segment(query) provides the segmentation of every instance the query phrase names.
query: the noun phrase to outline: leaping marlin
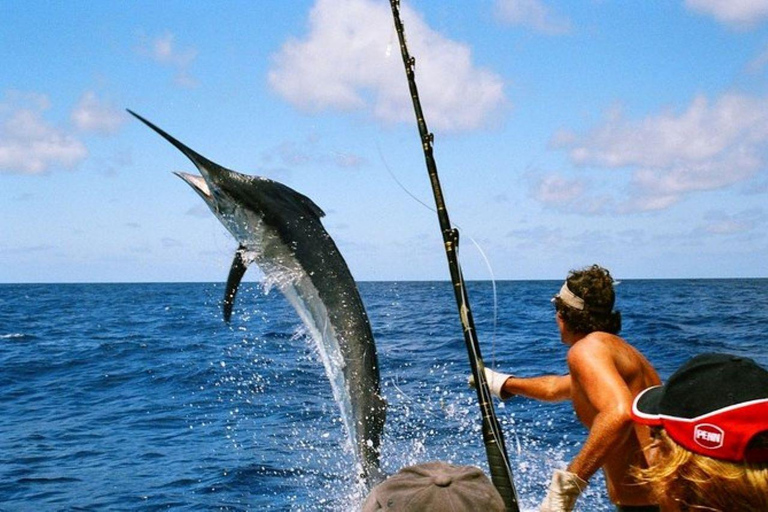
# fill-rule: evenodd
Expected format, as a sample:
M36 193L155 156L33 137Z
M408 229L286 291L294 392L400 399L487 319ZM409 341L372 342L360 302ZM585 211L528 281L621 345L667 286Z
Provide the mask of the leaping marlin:
M325 214L311 199L280 183L261 177L245 175L225 168L205 158L142 117L129 110L127 111L166 139L188 157L200 172L200 176L180 172L176 173L200 195L211 210L239 243L228 277L223 305L225 320L229 321L238 287L249 264L255 262L268 278L272 280L293 306L316 342L357 458L360 462L362 475L369 487L381 480L379 468L380 440L385 420L386 405L380 394L379 370L375 345L369 321L354 280L340 252L319 220Z

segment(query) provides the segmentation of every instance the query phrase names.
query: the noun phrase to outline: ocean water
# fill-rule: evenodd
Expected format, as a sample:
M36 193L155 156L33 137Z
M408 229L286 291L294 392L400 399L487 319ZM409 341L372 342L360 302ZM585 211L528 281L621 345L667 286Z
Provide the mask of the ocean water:
M223 323L219 307L223 284L0 284L0 511L94 510L355 510L363 497L339 413L320 362L294 311L278 292L265 293L257 283L243 285L232 324ZM359 283L377 342L383 392L389 404L382 459L384 471L394 472L404 465L438 459L487 468L474 392L467 387L468 361L449 282ZM624 318L623 336L645 353L665 379L688 357L708 350L748 355L768 367L768 279L736 280L628 280L619 285L617 305ZM521 375L565 372L565 348L559 341L549 300L561 283L553 281L469 282L470 297L486 364ZM518 397L497 406L523 508L532 511L543 496L552 468L566 463L577 451L586 434L568 404L544 404ZM600 475L596 475L576 509L587 511L610 510Z

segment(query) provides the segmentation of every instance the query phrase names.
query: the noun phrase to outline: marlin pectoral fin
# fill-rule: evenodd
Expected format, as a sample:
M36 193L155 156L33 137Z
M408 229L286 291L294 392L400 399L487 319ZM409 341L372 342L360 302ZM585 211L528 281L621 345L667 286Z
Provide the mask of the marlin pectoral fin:
M223 305L223 313L225 322L229 322L231 317L235 298L239 285L247 269L248 265L243 257L246 247L241 245L235 253L231 266L227 281L225 295Z

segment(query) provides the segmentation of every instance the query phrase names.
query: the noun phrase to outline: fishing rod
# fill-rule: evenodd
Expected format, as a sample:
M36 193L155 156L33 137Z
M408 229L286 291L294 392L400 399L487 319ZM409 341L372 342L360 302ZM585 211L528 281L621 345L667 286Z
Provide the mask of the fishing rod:
M508 512L519 512L518 498L512 478L512 474L502 432L493 407L492 398L485 376L484 367L469 302L468 295L458 259L459 231L451 226L440 184L433 152L434 135L428 131L421 106L415 79L415 58L411 57L407 48L404 29L400 16L400 0L390 0L395 26L397 33L426 162L427 169L431 183L444 244L467 349L482 416L482 433L493 484L502 496Z

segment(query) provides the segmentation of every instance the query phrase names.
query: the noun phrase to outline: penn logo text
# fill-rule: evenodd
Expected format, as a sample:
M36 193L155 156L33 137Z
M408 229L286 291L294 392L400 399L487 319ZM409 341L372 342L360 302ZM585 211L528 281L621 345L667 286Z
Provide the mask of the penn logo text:
M694 430L694 441L701 446L708 449L716 449L723 446L724 438L724 431L720 428L711 424L698 424Z

